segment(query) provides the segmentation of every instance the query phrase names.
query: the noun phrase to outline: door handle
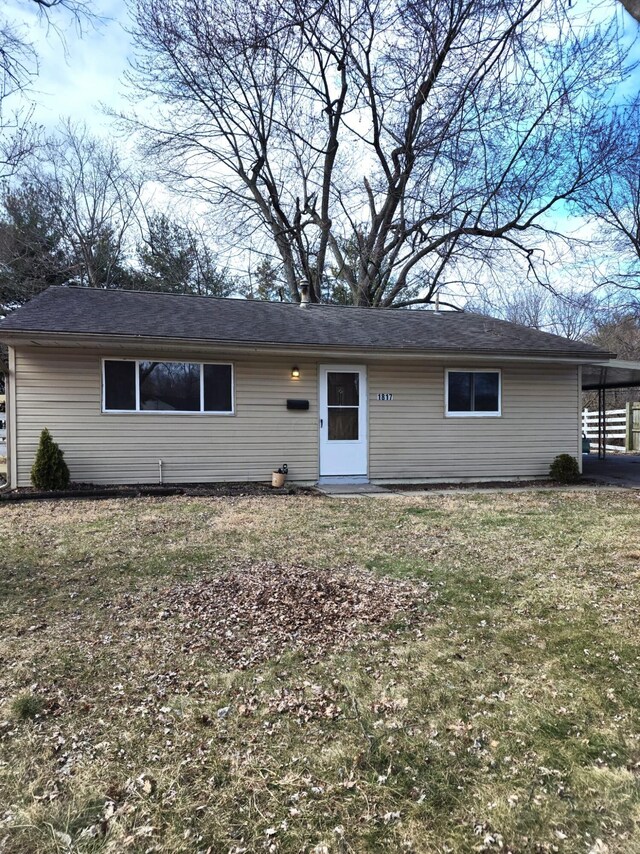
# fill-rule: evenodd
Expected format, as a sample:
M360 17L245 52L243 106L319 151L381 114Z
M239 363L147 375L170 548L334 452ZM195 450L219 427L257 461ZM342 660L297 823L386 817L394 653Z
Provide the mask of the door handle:
M324 419L320 418L320 428L324 427L323 426L323 420Z

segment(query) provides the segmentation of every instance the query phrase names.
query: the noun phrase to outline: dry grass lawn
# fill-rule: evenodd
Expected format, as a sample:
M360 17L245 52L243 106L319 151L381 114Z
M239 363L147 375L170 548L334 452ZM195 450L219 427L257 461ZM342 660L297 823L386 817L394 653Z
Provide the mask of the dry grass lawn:
M637 493L595 490L405 496L383 500L340 500L309 496L242 498L168 498L23 504L0 509L0 852L314 852L573 852L596 854L640 852L640 499Z

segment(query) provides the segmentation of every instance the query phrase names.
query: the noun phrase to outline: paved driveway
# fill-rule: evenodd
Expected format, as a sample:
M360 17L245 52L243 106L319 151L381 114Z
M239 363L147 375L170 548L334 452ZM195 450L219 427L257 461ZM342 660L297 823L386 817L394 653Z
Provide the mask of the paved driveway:
M598 460L597 455L583 455L583 472L585 476L599 481L622 486L628 486L640 488L640 455L628 455L616 454L609 455L603 460Z

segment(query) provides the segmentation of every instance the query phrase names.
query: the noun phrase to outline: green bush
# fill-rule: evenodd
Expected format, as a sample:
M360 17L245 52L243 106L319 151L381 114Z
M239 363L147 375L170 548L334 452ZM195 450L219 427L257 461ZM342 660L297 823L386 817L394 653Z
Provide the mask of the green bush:
M41 434L38 448L31 472L31 481L34 487L45 490L60 490L68 487L70 478L69 469L64 459L64 455L60 448L53 440L49 431L45 427Z
M574 457L568 454L560 454L552 462L549 473L552 479L560 483L573 483L578 481L581 477L578 462Z

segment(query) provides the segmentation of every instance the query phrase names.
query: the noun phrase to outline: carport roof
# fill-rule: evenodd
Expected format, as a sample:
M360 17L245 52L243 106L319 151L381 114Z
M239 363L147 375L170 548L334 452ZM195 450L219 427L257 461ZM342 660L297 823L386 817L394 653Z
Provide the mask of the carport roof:
M582 366L582 390L610 389L632 387L640 387L640 362L614 359Z

